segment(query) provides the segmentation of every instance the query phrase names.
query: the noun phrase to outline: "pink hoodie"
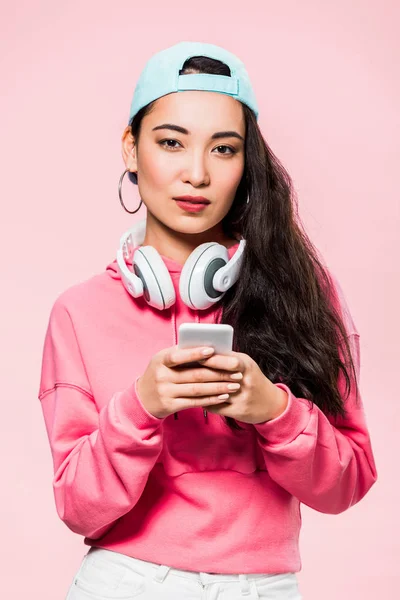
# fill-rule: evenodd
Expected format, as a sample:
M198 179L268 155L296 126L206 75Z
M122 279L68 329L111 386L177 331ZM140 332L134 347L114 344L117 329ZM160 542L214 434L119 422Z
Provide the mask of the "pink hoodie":
M276 384L288 392L289 400L285 413L266 423L255 425L241 423L246 429L237 433L230 430L221 416L209 412L207 422L200 407L180 411L178 421L172 415L163 419L154 418L144 407L136 391L135 382L145 370L152 355L177 343L177 329L182 322L218 322L221 312L216 305L201 311L190 310L179 297L180 264L163 256L175 286L177 301L171 308L161 311L149 306L143 298L133 299L123 287L116 261L111 262L105 271L67 289L56 300L52 308L44 344L39 394L54 464L53 488L58 515L71 530L83 536L85 545L110 549L140 559L192 571L228 573L280 573L300 571L299 534L301 525L300 502L324 513L339 514L360 501L378 479L363 407L354 405L354 395L347 398L348 420L335 423L314 404L311 410L308 400L294 396L285 384ZM334 277L348 331L356 367L359 374L359 336L338 283ZM229 249L230 258L238 248L237 244Z

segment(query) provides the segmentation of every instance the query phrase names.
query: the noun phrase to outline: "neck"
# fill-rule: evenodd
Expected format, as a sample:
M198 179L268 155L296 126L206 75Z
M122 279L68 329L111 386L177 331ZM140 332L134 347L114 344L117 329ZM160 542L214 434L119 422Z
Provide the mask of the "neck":
M183 265L193 250L202 243L209 242L216 242L228 248L238 243L238 239L226 236L222 229L221 223L210 229L203 232L193 234L178 232L170 228L158 220L148 212L146 220L146 233L142 245L151 245L162 255L167 257Z

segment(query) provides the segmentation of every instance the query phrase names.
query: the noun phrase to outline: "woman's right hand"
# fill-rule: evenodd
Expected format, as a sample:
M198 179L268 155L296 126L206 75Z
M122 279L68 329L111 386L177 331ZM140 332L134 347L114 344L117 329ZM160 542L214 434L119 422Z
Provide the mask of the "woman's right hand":
M179 368L186 363L197 363L210 357L214 352L213 347L211 353L206 355L202 353L205 347L182 349L176 345L162 350L152 357L144 373L137 381L136 388L140 399L143 405L149 413L158 418L164 418L171 414L188 408L209 406L223 403L227 401L232 390L228 390L227 385L234 383L231 377L233 371L214 370L208 367L200 366L194 366ZM180 384L190 384L189 386L185 385L185 389L189 388L184 397L179 395Z

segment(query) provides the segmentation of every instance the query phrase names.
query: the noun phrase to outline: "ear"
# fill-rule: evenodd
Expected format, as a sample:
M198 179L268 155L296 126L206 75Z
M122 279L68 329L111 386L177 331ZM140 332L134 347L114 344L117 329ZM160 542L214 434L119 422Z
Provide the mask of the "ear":
M126 166L129 170L133 172L137 172L137 157L135 139L132 134L131 127L127 126L124 131L121 139L122 143L122 156Z

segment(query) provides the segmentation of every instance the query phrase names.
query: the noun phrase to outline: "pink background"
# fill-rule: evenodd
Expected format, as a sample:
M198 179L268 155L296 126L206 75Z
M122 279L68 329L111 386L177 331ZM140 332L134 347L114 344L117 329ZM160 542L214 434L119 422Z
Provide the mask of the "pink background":
M187 2L160 3L72 1L3 1L0 8L1 112L1 247L2 265L1 326L2 405L0 445L2 461L1 544L2 595L9 600L30 598L63 599L87 547L57 518L52 491L52 462L37 392L44 334L52 303L62 290L99 272L114 258L120 234L145 212L130 217L120 206L117 191L118 179L124 168L119 145L136 79L150 55L181 40L200 40L219 44L236 53L246 63L260 106L260 125L266 139L291 174L299 198L300 214L311 237L342 284L361 337L361 387L378 468L378 482L362 502L341 515L323 515L304 506L301 545L303 569L298 575L304 600L318 600L394 598L399 583L399 397L397 383L399 368L399 289L399 167L399 3L394 1L261 1L238 4L205 0L189 10ZM137 188L130 187L129 208L137 206Z

